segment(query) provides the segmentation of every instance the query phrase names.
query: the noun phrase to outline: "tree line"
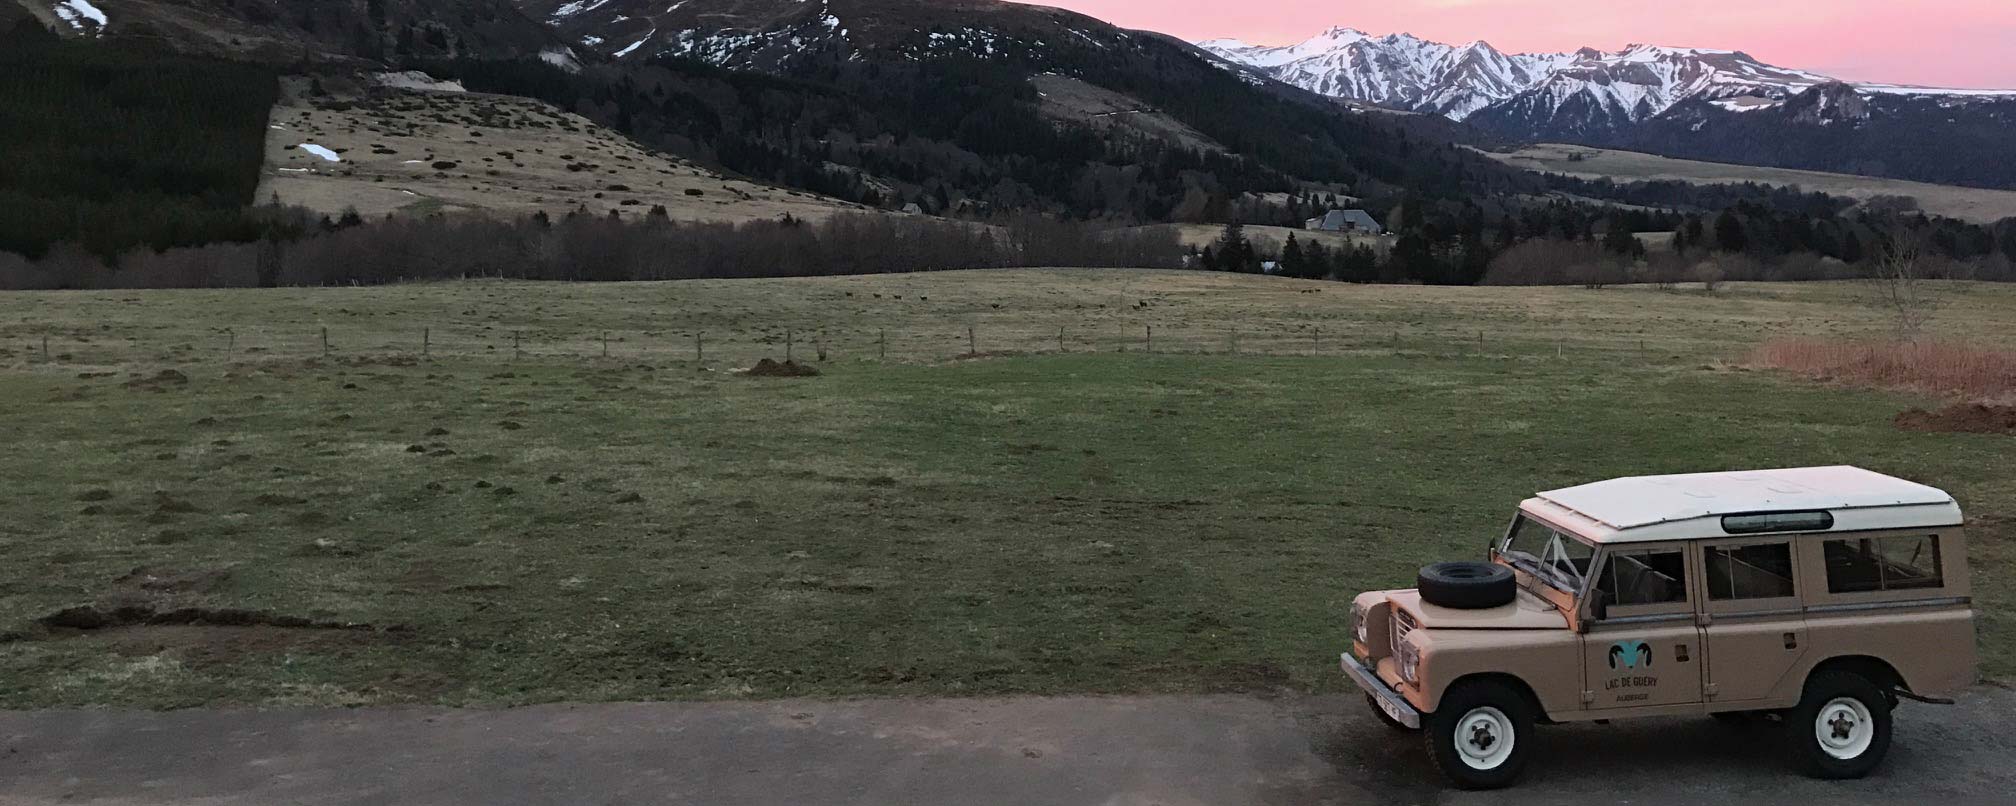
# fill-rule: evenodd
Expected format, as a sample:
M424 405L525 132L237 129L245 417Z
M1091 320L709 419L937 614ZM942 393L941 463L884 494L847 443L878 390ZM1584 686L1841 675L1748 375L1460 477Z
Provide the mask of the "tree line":
M1140 229L1111 229L1026 215L989 224L875 214L841 214L817 223L787 218L733 224L672 222L661 205L642 217L598 216L579 211L555 218L542 212L514 220L467 216L364 220L353 215L319 220L299 208L262 208L261 213L299 236L154 251L143 246L121 257L116 268L80 247L59 244L38 262L0 252L0 289L167 288L344 285L473 278L567 281L614 281L807 276L1046 266L1180 268L1186 255L1174 233Z
M68 242L105 257L143 246L157 250L220 241L244 241L260 237L263 222L246 211L258 185L268 114L279 93L277 75L266 67L64 40L29 20L0 33L0 184L0 250L38 258L55 242Z

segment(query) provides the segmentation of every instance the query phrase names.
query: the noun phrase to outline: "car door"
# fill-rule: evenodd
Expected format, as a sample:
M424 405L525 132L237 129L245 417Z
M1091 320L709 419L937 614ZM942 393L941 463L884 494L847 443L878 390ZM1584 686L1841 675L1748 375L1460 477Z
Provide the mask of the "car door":
M1592 587L1592 611L1588 629L1583 633L1585 664L1585 701L1591 710L1680 705L1703 701L1701 640L1696 611L1693 560L1683 543L1637 546L1616 546L1605 552Z
M1708 658L1703 689L1711 706L1752 702L1765 699L1802 658L1807 648L1807 629L1799 593L1794 550L1790 537L1774 537L1700 542L1695 562L1702 571L1698 593L1703 602L1703 640Z

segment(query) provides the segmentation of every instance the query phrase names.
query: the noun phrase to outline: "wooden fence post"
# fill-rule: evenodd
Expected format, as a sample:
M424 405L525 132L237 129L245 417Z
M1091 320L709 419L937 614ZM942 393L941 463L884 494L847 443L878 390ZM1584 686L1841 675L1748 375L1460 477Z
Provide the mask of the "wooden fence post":
M320 335L323 353L326 357L331 351L328 338L328 330L326 326L320 329Z
M793 331L787 327L786 334L786 359L787 363L791 362L793 358Z
M703 345L702 334L696 331L694 335L694 346L696 357L696 363L704 361L704 349Z
M607 358L609 355L609 349L608 336L606 330L601 332L602 357Z
M522 331L513 331L513 345L514 359L522 358Z
M969 355L977 355L977 339L974 326L969 325L968 329L969 343Z
M878 329L878 360L886 360L886 329Z
M1060 353L1066 351L1066 346L1065 337L1066 331L1064 326L1060 326L1058 332L1058 349Z
M431 355L431 327L423 328L423 357L427 357Z
M1146 337L1146 350L1152 353L1154 349L1153 346L1153 332L1152 325L1145 325Z

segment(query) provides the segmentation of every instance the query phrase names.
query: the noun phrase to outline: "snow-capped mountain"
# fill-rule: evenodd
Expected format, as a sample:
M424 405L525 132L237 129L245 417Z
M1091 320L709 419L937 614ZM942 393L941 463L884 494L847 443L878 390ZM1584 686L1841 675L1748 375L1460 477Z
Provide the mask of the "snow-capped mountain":
M1326 95L1463 120L1475 119L1486 128L1562 135L1612 129L1657 117L1685 100L1702 100L1735 113L1776 107L1816 86L1838 82L1828 76L1765 64L1740 51L1634 45L1614 53L1588 48L1569 53L1506 54L1481 41L1451 46L1403 34L1374 36L1349 28L1333 28L1299 44L1280 47L1255 46L1231 39L1206 40L1198 46L1230 61L1249 66L1283 82ZM1998 93L1862 84L1857 91L1874 94L1949 95L1958 98L1994 96Z

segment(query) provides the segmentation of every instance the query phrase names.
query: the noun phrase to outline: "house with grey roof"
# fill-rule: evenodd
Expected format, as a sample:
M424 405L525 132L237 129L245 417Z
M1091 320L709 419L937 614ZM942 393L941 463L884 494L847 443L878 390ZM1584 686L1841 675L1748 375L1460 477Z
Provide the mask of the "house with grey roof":
M1351 232L1377 235L1385 233L1381 225L1366 212L1358 209L1338 210L1333 209L1316 218L1309 219L1305 224L1305 229L1314 231L1337 232Z

